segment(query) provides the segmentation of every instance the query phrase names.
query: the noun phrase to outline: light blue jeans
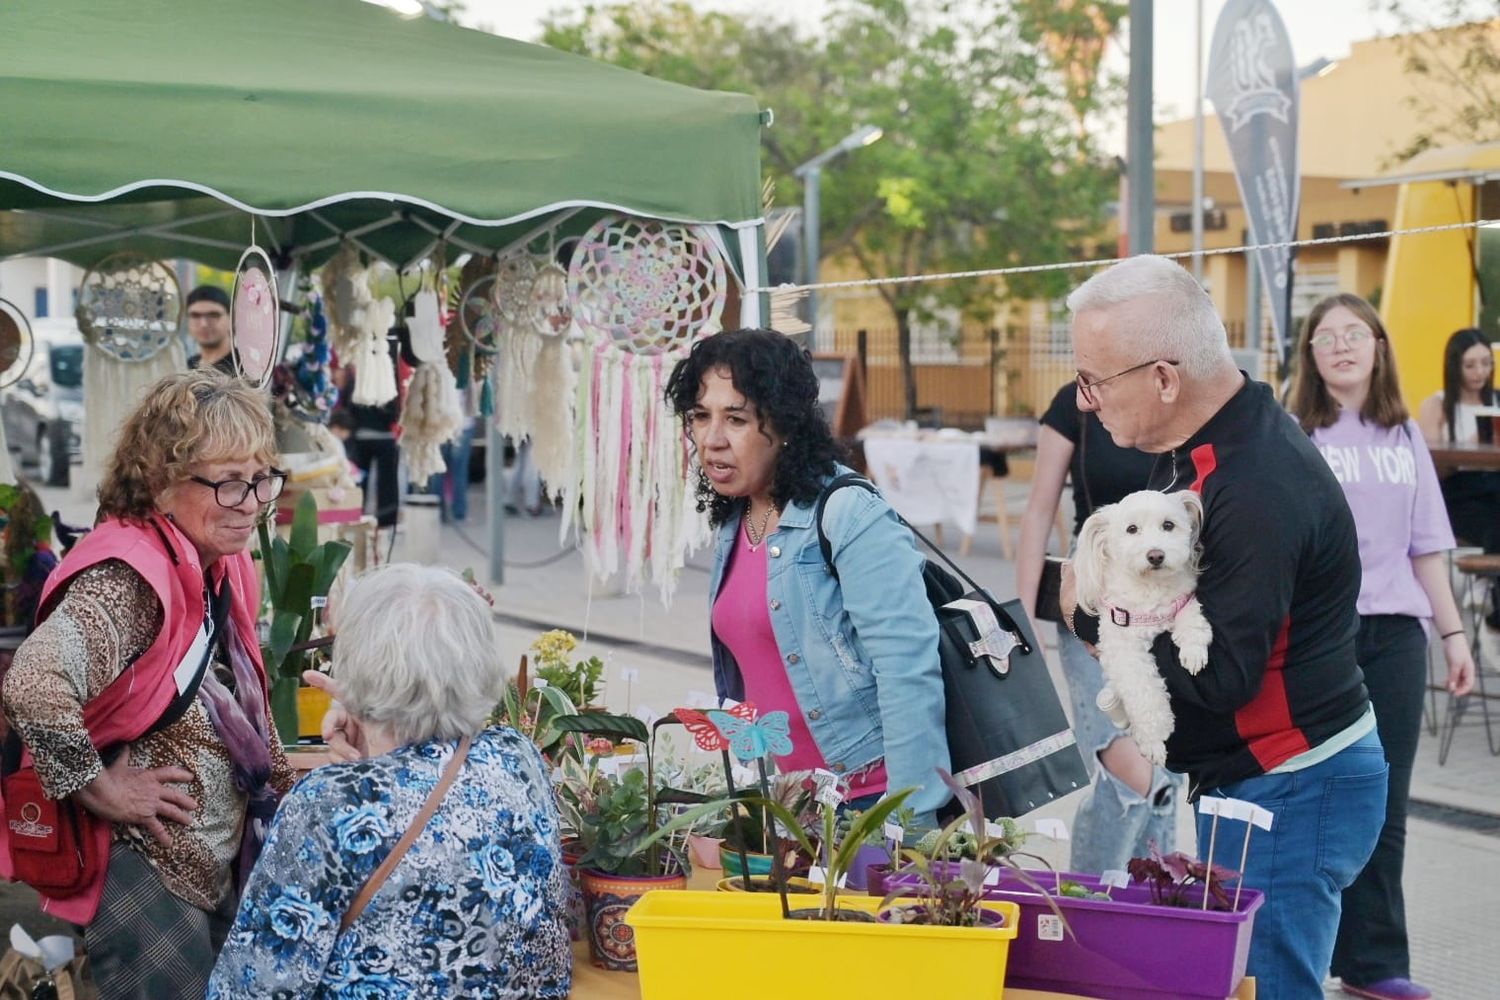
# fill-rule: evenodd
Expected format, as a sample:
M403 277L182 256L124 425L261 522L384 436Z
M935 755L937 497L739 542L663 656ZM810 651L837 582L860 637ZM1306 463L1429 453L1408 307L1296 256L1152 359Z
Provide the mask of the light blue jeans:
M1283 774L1266 774L1221 786L1209 794L1253 802L1274 814L1271 831L1253 830L1243 874L1245 886L1263 891L1266 899L1255 918L1246 973L1256 977L1258 996L1292 1000L1323 997L1322 982L1328 972L1341 913L1342 891L1355 880L1374 850L1385 816L1388 768L1379 736L1373 731L1327 760L1306 769ZM1244 821L1219 819L1213 862L1238 868L1246 831ZM1213 816L1198 815L1199 857L1208 852Z
M1070 870L1093 875L1112 869L1123 870L1130 858L1147 856L1152 842L1165 854L1175 850L1176 809L1183 777L1156 766L1149 792L1144 797L1109 772L1097 757L1123 732L1097 708L1096 697L1104 683L1101 667L1082 642L1064 627L1058 627L1058 647L1072 707L1073 729L1092 781L1076 813L1072 832Z

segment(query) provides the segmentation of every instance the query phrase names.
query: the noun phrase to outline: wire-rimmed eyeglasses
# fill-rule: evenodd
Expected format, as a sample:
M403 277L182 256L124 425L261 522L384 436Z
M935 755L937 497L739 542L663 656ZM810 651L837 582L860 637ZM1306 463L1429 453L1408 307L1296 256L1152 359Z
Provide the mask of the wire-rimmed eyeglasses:
M287 477L286 472L273 468L269 474L256 477L250 481L239 479L228 479L215 481L196 475L189 475L189 480L214 490L215 500L222 508L238 508L253 491L258 504L268 504L276 500L282 493Z
M1153 359L1128 368L1109 376L1091 382L1087 381L1081 373L1077 374L1075 379L1078 390L1089 405L1098 406L1098 400L1093 390L1097 387L1127 375L1150 367L1159 364L1178 365L1179 361L1164 359Z

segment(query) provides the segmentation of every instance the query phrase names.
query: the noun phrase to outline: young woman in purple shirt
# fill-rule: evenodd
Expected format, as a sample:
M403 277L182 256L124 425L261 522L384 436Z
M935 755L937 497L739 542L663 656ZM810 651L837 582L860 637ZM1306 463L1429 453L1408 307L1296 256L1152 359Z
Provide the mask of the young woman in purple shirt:
M1289 409L1322 453L1343 488L1356 524L1363 577L1357 605L1359 614L1358 655L1390 768L1386 816L1374 854L1353 884L1344 890L1342 914L1331 967L1346 993L1383 1000L1423 1000L1431 992L1410 979L1409 952L1401 883L1409 787L1421 722L1428 638L1421 621L1428 618L1441 640L1448 667L1447 688L1457 696L1473 687L1474 664L1441 554L1455 545L1435 470L1420 430L1403 405L1389 340L1375 309L1357 295L1339 294L1320 301L1309 314L1299 341Z

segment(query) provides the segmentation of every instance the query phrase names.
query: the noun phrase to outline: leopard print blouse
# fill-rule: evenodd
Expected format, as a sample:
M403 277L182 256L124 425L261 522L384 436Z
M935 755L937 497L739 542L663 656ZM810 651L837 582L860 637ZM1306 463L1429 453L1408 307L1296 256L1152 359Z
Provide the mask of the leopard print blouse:
M17 651L2 688L5 713L32 753L38 778L47 796L62 799L98 777L104 766L83 725L83 706L148 649L163 625L162 607L149 584L124 561L108 560L74 576L52 613ZM140 827L115 825L114 837L138 851L158 870L168 891L205 911L217 908L232 892L247 798L236 786L230 754L214 729L200 700L195 700L179 720L129 746L130 762L135 767L184 766L195 778L180 787L199 804L186 828L163 820L173 842L165 846ZM283 795L292 785L293 773L278 739L272 737L272 786ZM227 664L216 659L212 667L232 691L233 677Z

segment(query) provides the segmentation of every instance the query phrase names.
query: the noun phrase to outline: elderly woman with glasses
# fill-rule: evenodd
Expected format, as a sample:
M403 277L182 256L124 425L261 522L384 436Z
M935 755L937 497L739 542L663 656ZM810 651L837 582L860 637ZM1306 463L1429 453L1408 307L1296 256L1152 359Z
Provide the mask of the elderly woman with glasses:
M318 769L297 785L278 812L210 984L208 1000L314 996L329 998L566 997L571 986L571 954L565 916L569 892L548 768L531 740L512 728L485 724L506 683L487 602L455 573L434 567L392 563L359 577L337 609L331 678L308 674L338 699L323 723L338 762Z
M281 491L286 476L276 468L272 419L260 392L211 368L169 375L155 384L124 422L99 490L99 520L50 577L43 593L36 630L18 650L3 685L4 708L15 736L5 752L7 813L23 818L1 830L0 864L40 890L46 912L82 925L93 972L103 997L201 997L276 802L291 785L292 773L269 722L268 686L255 630L260 591L248 546L259 519ZM38 865L24 820L54 803L60 823L79 832L78 849ZM27 801L27 780L40 794Z

